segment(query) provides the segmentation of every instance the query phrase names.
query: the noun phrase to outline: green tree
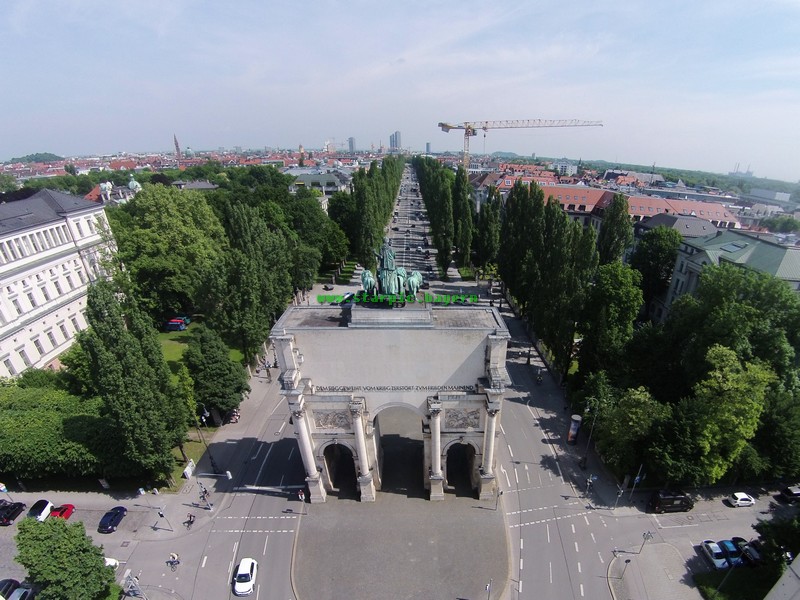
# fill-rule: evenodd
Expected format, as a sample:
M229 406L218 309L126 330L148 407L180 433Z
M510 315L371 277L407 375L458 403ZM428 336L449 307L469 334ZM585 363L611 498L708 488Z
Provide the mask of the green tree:
M664 226L660 226L646 232L638 242L632 254L630 261L631 266L642 274L642 282L643 300L648 310L653 299L666 292L674 269L678 251L682 238L678 231Z
M171 453L173 435L167 428L171 406L164 391L167 384L162 378L167 368L157 365L157 358L152 354L154 330L147 331L140 325L143 317L136 315L136 306L122 307L115 296L115 291L108 282L98 281L89 288L86 314L90 327L79 335L78 339L91 364L92 389L96 389L103 402L105 415L108 419L108 435L104 438L105 448L106 475L123 476L147 474L157 477L165 477L170 473L174 460ZM137 338L133 331L144 338Z
M76 168L74 164L69 163L64 165L64 170L69 174L75 176L77 176L77 172Z
M355 249L359 247L357 239L358 233L356 227L359 221L355 199L353 195L345 192L336 192L330 197L328 208L328 214L331 220L338 225L345 235L349 243L350 248Z
M599 265L608 264L615 261L619 261L623 253L633 242L633 231L627 198L623 194L617 193L603 212L602 221L597 239L599 258Z
M656 458L658 469L670 482L683 482L699 485L717 482L731 469L746 446L747 441L754 437L764 405L767 390L775 378L774 374L761 364L751 363L741 364L733 351L715 344L708 352L707 361L711 368L707 378L695 385L693 397L684 399L678 404L673 421L665 423L664 435L656 437L651 452Z
M208 411L215 407L223 414L239 406L244 393L250 389L247 383L247 376L243 367L230 359L228 349L221 337L208 327L200 325L194 328L183 358L194 383L194 397L196 402L205 406Z
M625 347L633 336L634 322L642 303L642 295L640 287L641 276L639 272L618 261L599 266L594 285L589 289L580 328L583 335L580 350L580 369L583 374L598 370L612 370L623 359Z
M489 191L487 201L482 204L478 219L478 223L476 239L476 247L479 264L485 269L487 265L496 261L500 245L501 222L500 217L500 200L499 193L493 185Z
M457 249L456 259L459 266L466 266L470 264L474 224L474 220L471 196L471 189L466 171L463 166L459 166L453 185L452 200L452 217L454 228L454 244Z
M600 415L596 431L596 447L604 459L618 474L633 473L641 462L645 449L655 425L670 418L671 410L669 406L661 404L650 395L644 387L628 389L621 393L612 405L604 410Z
M30 583L43 588L36 598L43 600L107 600L114 580L114 570L105 566L102 549L93 545L81 522L69 523L62 519L49 519L42 523L32 519L25 519L19 523L15 539L18 553L15 560L27 570Z
M225 234L216 216L201 193L147 184L129 203L108 212L110 224L118 246L119 271L118 276L127 293L135 297L153 318L159 319L179 311L191 311L196 307L213 273L220 263L222 254L226 248Z
M16 180L12 175L4 173L0 173L0 193L11 192L16 191L18 187Z

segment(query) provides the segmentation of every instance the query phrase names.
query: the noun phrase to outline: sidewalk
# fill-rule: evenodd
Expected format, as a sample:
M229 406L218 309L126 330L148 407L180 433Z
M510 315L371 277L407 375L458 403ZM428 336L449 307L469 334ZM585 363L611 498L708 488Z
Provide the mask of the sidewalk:
M684 559L675 547L668 543L647 542L640 548L635 548L625 551L617 551L607 570L609 589L613 600L645 599L650 600L701 600L702 596L693 581Z

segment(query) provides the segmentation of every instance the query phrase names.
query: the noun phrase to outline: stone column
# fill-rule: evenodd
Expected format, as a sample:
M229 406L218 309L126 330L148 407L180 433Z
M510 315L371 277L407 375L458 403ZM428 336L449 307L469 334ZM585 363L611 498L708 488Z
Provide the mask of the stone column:
M428 407L430 414L431 448L430 495L430 501L440 501L444 500L444 492L443 485L444 479L441 466L441 418L442 404L440 400L433 398L428 398Z
M321 481L320 472L317 468L310 434L306 420L306 413L304 407L293 411L293 418L299 438L300 451L307 474L306 481L309 488L310 498L310 502L315 503L325 502L326 496L326 492Z
M351 414L358 458L357 456L359 471L358 481L360 489L362 502L374 502L376 498L375 489L367 453L365 433L362 418L364 403L363 399L355 399L349 403L349 407Z
M479 496L480 500L490 500L494 498L494 489L496 485L496 478L493 471L494 451L496 432L497 415L499 412L499 408L491 406L486 406L486 422L484 439L483 460L481 467L481 478Z

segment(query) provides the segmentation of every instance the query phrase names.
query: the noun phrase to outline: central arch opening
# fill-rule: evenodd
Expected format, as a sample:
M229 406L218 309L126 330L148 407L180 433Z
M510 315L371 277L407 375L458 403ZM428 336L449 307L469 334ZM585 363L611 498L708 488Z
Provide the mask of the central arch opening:
M424 485L423 473L424 457L423 426L422 418L412 410L399 407L392 407L382 410L375 419L374 428L380 439L381 492L403 494L411 498L425 498L427 494Z
M447 470L446 474L447 492L452 493L459 497L476 497L476 491L473 485L471 473L472 475L475 458L475 449L469 444L455 443L447 449Z
M330 475L331 483L333 490L331 494L341 499L358 499L360 495L357 482L357 477L354 456L350 449L346 446L338 444L333 444L326 447L323 454Z

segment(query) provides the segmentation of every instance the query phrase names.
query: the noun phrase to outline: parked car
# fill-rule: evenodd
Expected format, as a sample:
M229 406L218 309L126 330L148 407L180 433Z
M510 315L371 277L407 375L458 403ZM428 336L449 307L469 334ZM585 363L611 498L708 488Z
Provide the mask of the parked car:
M66 520L70 518L73 513L75 509L74 505L70 504L66 504L52 509L50 513L50 517L61 518Z
M20 582L16 580L12 579L4 579L0 581L0 598L7 599L16 589L20 587Z
M14 591L8 598L8 600L31 600L35 597L35 593L33 589L28 586L23 584Z
M759 540L753 540L749 542L743 538L739 537L732 537L731 539L735 545L740 548L743 558L752 565L758 565L761 561L761 546Z
M704 540L701 545L701 549L704 554L711 563L714 568L720 570L728 568L730 566L724 552L716 542L712 540Z
M734 492L727 500L731 507L744 507L753 506L755 503L755 499L751 496L745 493L741 492Z
M174 316L172 320L180 320L184 322L184 324L188 326L191 322L192 320L190 316L182 314L179 314Z
M181 320L174 319L176 320L171 320L166 323L164 327L165 331L184 331L186 328L186 324Z
M800 485L795 485L782 489L779 494L779 498L785 502L792 503L800 501Z
M720 540L718 543L730 565L734 567L740 566L744 564L744 560L742 556L742 550L736 545L732 539Z
M110 533L116 531L117 528L126 514L127 513L127 509L121 506L117 506L106 512L100 521L98 528L98 532L103 533Z
M233 587L233 593L237 596L244 596L252 594L254 588L257 575L258 564L253 558L244 558L240 563L234 576Z
M18 502L10 502L0 510L0 525L7 526L14 522L15 519L25 510L26 506L24 503Z
M51 510L55 507L49 500L41 499L34 503L28 512L27 517L34 518L40 522L44 522L50 514Z
M694 507L694 502L686 493L680 490L659 490L653 493L647 505L649 511L654 513L677 512L686 512L690 510Z

